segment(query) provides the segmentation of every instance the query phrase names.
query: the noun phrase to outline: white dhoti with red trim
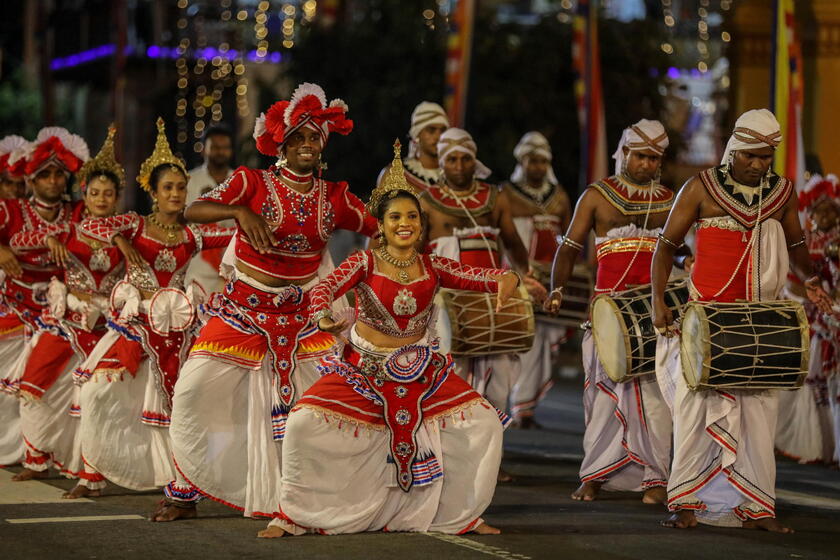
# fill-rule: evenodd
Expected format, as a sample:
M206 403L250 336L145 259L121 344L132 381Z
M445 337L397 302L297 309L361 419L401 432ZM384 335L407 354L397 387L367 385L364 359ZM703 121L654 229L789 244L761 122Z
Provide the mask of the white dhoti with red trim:
M669 475L671 440L671 422L670 413L654 376L647 375L622 383L615 383L609 379L598 360L592 333L588 330L584 335L582 349L585 376L584 389L584 405L586 426L583 445L585 454L580 470L581 482L600 482L605 490L639 491L666 486Z
M0 363L9 364L4 368L0 370L0 423L4 427L0 433L0 465L11 465L19 463L24 457L24 444L20 426L20 405L17 396L17 385L25 364L25 360L21 358L27 346L22 323L19 328L0 338Z

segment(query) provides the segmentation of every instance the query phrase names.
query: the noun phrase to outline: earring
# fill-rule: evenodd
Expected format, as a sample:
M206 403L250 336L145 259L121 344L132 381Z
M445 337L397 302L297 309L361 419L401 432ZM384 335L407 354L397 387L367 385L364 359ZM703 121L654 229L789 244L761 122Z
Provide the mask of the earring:
M387 245L387 240L384 234L384 230L381 226L379 229L379 235L380 243L383 247Z
M159 210L158 203L156 199L153 199L152 206L152 213L154 214L158 212Z
M286 168L287 166L287 159L284 153L281 153L276 165L279 168Z
M319 156L318 163L317 165L320 171L323 171L328 169L328 165L324 160L323 162L322 157L320 153Z
M734 152L730 151L727 158L726 167L726 173L731 176L734 156Z

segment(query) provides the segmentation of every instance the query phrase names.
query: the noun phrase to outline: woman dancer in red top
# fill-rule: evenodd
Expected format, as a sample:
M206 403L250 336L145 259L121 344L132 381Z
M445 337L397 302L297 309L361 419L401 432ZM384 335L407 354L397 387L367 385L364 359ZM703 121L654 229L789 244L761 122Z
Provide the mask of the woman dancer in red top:
M154 212L145 217L132 213L85 222L80 226L86 236L101 242L117 244L126 256L128 270L125 279L117 284L111 295L109 329L76 373L82 385L80 398L82 450L86 461L110 480L121 486L137 490L151 489L165 485L174 475L168 429L170 419L172 390L184 355L192 342L190 328L194 322L196 298L200 296L194 286L184 289L185 270L191 258L203 248L225 247L232 237L232 230L185 224L182 214L185 205L187 175L183 162L172 154L166 139L162 119L157 119L158 136L155 152L142 164L138 181L154 200Z
M97 494L105 485L103 477L83 464L77 429L79 422L72 373L106 331L105 325L108 297L124 270L122 255L119 250L85 236L75 223L65 222L33 230L17 232L10 240L10 246L18 255L51 252L54 262L63 268L63 282L53 275L47 294L49 305L37 321L39 327L30 343L31 348L20 383L19 395L23 400L21 408L21 426L26 447L23 478L41 478L52 465L68 478L78 478L80 482L74 490L63 495L68 499ZM119 192L124 183L124 170L114 158L113 143L115 129L111 126L106 140L98 155L84 164L77 175L88 216L94 219L113 215L116 211Z
M499 533L479 517L492 500L501 456L502 415L456 374L450 356L441 354L429 323L434 314L433 298L439 287L498 293L499 306L507 300L518 286L518 275L509 271L464 266L444 257L418 254L415 248L422 230L420 206L395 158L389 179L374 191L369 207L378 218L385 246L353 254L311 292L311 317L321 329L339 336L344 342L335 355L325 358L320 369L323 376L298 400L289 417L284 447L279 513L260 537L274 537L311 531L333 534L383 530ZM332 320L331 303L352 288L356 294L356 322L347 334L350 319Z

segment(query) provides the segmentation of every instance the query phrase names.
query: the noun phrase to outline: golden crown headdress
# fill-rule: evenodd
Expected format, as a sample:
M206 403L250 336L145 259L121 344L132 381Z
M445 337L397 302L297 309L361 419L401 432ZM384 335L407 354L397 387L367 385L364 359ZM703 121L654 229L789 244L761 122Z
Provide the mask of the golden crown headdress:
M394 157L389 170L382 183L373 190L366 206L371 215L375 213L380 203L383 199L387 198L389 194L398 191L405 191L410 193L415 196L419 194L416 188L410 185L405 178L405 172L401 157L401 142L397 139L393 144Z
M179 158L173 154L165 134L165 124L162 118L158 117L156 124L158 132L154 150L150 157L144 161L140 168L140 172L137 178L138 183L145 191L150 192L151 190L150 180L152 172L157 166L168 164L180 171L188 178L185 163Z
M107 136L100 150L95 157L85 162L77 174L78 184L84 189L89 180L100 174L108 173L114 176L118 180L117 188L121 188L125 183L125 169L116 161L114 145L114 140L116 129L113 123L109 126Z

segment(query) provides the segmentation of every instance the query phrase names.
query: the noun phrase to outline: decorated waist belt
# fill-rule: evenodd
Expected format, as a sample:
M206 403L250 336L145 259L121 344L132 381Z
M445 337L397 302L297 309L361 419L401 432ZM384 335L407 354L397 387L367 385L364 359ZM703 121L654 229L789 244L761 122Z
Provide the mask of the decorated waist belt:
M48 304L46 293L48 284L39 282L31 284L12 279L6 282L4 293L4 298L6 303L18 316L23 321L33 328L37 328L36 320L40 314Z
M204 309L207 313L227 319L231 318L243 322L255 332L262 334L265 338L270 356L273 375L272 415L273 421L284 423L295 396L295 390L291 378L294 368L295 356L300 336L308 323L307 315L308 293L301 287L292 285L268 292L253 286L241 280L236 280L225 285L224 297L211 298L209 305Z
M387 355L370 352L348 344L344 347L343 360L356 368L367 377L369 387L379 396L383 403L384 420L389 430L391 455L397 470L397 481L400 488L408 493L414 482L413 462L418 452L416 434L423 421L422 403L445 379L449 372L451 361L431 347L423 345L409 345Z
M631 237L629 238L617 238L608 240L599 244L598 243L596 256L598 260L611 253L630 252L654 252L656 244L656 238L648 237Z

